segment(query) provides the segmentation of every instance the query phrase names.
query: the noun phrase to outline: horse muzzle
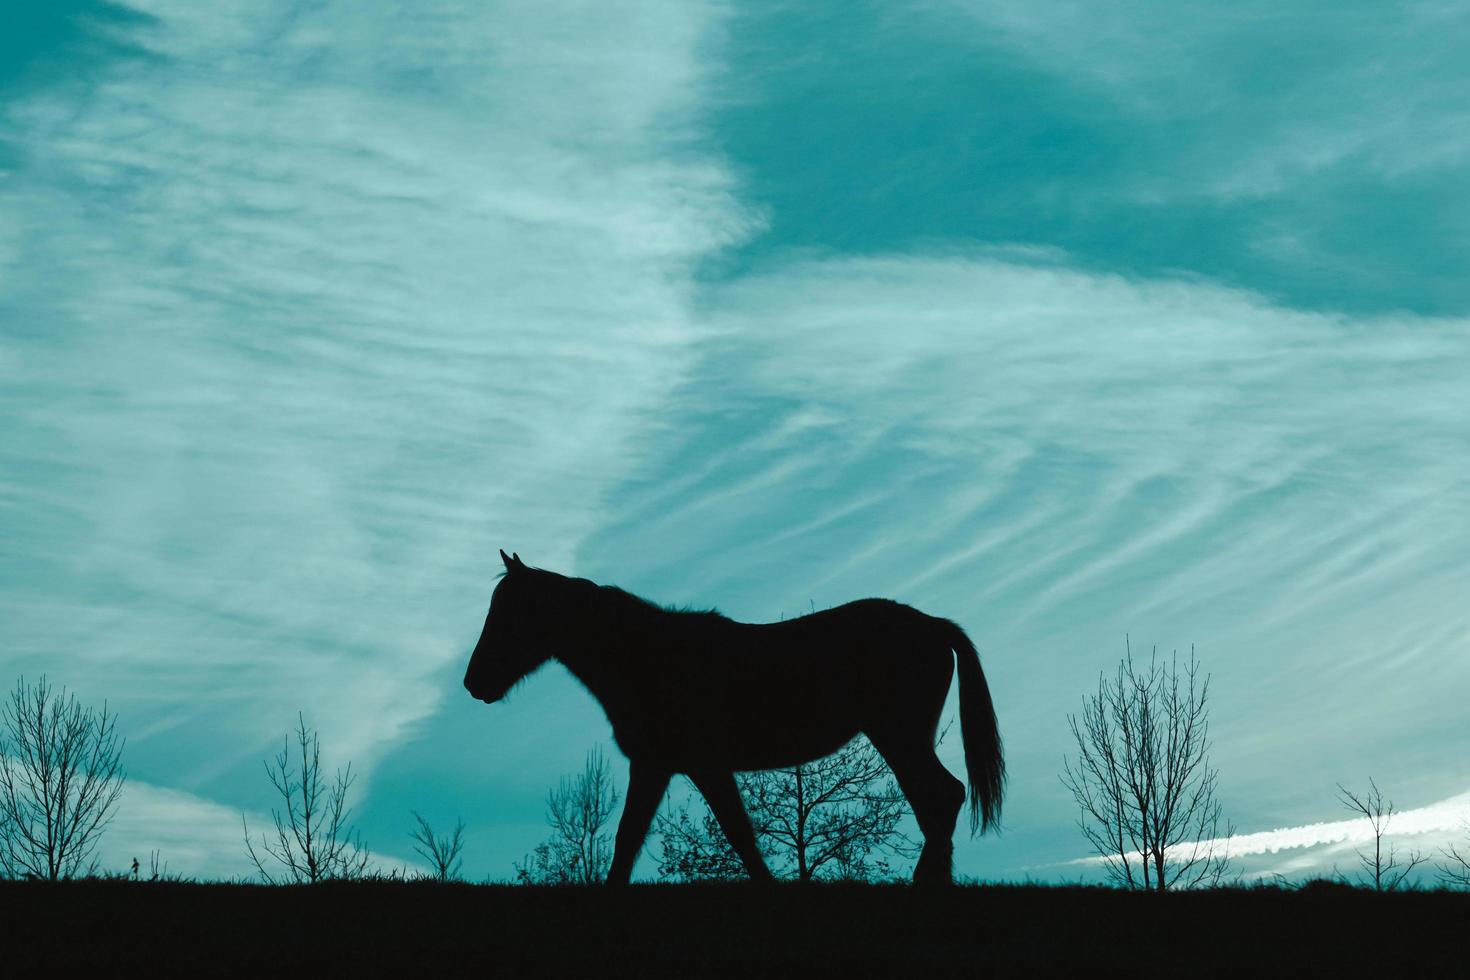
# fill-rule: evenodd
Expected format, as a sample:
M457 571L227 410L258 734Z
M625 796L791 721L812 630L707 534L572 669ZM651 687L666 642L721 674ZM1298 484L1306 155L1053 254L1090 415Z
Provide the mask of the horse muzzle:
M501 700L504 696L504 692L497 694L490 693L482 689L472 685L470 681L466 679L464 685L469 694L477 700L487 704L492 704Z

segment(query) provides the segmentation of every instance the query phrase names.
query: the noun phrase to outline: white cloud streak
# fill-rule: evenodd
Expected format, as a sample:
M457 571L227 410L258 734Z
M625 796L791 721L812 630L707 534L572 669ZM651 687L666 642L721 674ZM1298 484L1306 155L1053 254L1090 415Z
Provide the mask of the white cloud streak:
M1298 875L1315 871L1320 873L1340 863L1344 855L1374 841L1374 831L1368 819L1359 818L1320 822L1237 835L1233 837L1178 844L1180 852L1226 854L1235 861L1264 856L1281 855L1286 859L1252 870L1256 876L1267 877L1277 873ZM1386 846L1384 857L1388 859L1388 847L1416 849L1427 858L1433 858L1435 848L1470 835L1470 791L1425 806L1394 812L1388 822L1383 836ZM1071 865L1101 866L1106 859L1095 855L1070 861ZM1304 852L1286 858L1283 852ZM1138 851L1129 856L1137 861Z

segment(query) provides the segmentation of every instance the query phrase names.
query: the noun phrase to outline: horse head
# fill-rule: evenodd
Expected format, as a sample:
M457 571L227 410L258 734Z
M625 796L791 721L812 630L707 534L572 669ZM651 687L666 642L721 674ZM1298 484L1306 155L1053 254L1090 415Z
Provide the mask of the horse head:
M503 698L515 684L542 665L552 654L538 628L536 578L539 573L523 564L518 555L507 555L502 549L500 553L505 565L505 574L495 589L482 632L471 657L463 684L472 696L488 704Z

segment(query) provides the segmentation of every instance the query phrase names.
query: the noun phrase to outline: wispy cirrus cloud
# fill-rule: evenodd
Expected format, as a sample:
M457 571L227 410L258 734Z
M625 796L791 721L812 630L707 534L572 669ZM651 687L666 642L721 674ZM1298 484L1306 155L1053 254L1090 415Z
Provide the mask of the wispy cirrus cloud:
M888 595L963 622L980 643L1012 754L1012 819L1031 839L980 844L966 859L1021 864L1030 847L1054 846L1075 832L1056 773L1067 746L1065 717L1132 639L1135 651L1197 647L1214 680L1215 756L1236 822L1246 829L1286 815L1309 821L1339 779L1398 771L1397 790L1427 796L1463 792L1466 776L1442 734L1461 716L1470 624L1462 610L1470 529L1455 505L1470 484L1470 408L1458 380L1470 367L1470 328L1462 321L1410 317L1361 319L1284 310L1252 294L1195 281L1134 280L996 254L798 260L711 292L705 361L673 403L694 422L682 439L663 442L664 461L613 496L616 519L589 547L607 560L606 574L673 602L711 602L742 618L773 619L867 595ZM1326 772L1319 786L1301 773Z
M687 269L753 227L719 162L691 145L703 71L696 50L720 14L699 4L588 4L553 10L533 4L200 4L149 0L104 28L147 55L97 67L93 86L38 85L5 105L0 131L25 154L0 185L4 477L0 479L5 666L11 673L48 671L90 701L108 698L130 729L129 764L140 778L236 805L260 795L259 761L304 707L330 756L370 767L444 696L435 674L474 641L504 542L563 565L595 521L603 488L637 461L628 440L690 367Z
M1241 826L1299 826L1315 819L1335 780L1395 770L1395 794L1429 800L1464 791L1455 728L1466 677L1465 555L1470 352L1464 310L1457 131L1449 8L1419 5L1393 24L1368 11L1299 60L1268 58L1261 32L1301 37L1325 12L1192 17L1137 3L1109 12L1064 5L1043 21L1012 4L936 5L869 18L842 6L652 4L193 4L70 5L109 13L47 49L80 69L12 89L1 116L0 251L1 612L6 670L51 673L93 701L109 695L127 724L135 777L200 805L142 793L137 806L200 821L263 803L259 762L304 707L333 759L353 758L385 813L427 797L468 818L500 871L537 842L543 788L607 730L570 683L540 678L512 710L444 703L506 543L537 563L759 620L882 593L961 620L981 642L1012 750L1011 835L962 852L962 870L1020 867L1076 847L1056 775L1069 711L1124 644L1198 647L1216 678L1217 762ZM214 844L221 864L239 860L234 831Z
M741 253L757 264L795 246L864 255L1018 242L1066 249L1081 268L1151 279L1194 273L1301 309L1463 315L1470 307L1465 281L1466 103L1470 80L1457 46L1467 27L1464 9L1434 0L1400 5L1242 3L1224 7L1139 0L1110 4L951 0L904 7L862 0L853 5L745 4L732 22L727 97L714 105L725 146L745 177L750 198L771 207L771 229Z
M1052 74L1087 83L1131 112L1168 122L1178 166L1151 176L1154 191L1182 196L1201 194L1248 197L1290 190L1293 184L1347 162L1389 178L1460 166L1470 153L1462 102L1447 95L1470 91L1470 79L1461 68L1455 41L1470 24L1470 16L1458 5L1429 0L1387 8L1320 3L1281 6L1255 1L1212 10L1148 0L1098 6L1075 2L1049 4L1045 9L1005 0L966 1L951 7L984 27L983 42L1000 44Z

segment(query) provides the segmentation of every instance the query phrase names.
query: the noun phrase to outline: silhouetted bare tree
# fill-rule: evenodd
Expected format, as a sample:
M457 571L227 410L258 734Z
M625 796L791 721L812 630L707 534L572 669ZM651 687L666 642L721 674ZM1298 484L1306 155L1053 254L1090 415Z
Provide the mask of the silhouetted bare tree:
M410 835L414 843L414 850L432 866L434 877L443 882L459 877L461 865L460 857L463 846L464 822L458 819L452 832L446 836L437 836L426 820L417 811L412 811L416 824Z
M612 853L611 842L604 830L612 817L621 797L613 784L611 769L597 748L588 753L583 773L572 778L564 777L548 797L547 819L552 829L552 836L523 861L515 864L518 882L526 884L592 884L605 880Z
M737 780L760 845L774 873L804 881L816 879L873 880L890 876L889 857L915 857L919 846L899 829L909 806L881 756L865 738L858 737L829 757L795 767L738 774ZM697 818L687 805L659 814L660 875L673 880L726 879L745 877L745 870L707 806Z
M705 805L699 814L692 816L690 804L686 804L655 816L655 829L660 839L658 867L660 877L674 881L733 880L747 877L744 865L729 844L712 812Z
M1079 755L1065 761L1062 779L1079 807L1079 828L1103 859L1110 880L1124 887L1159 890L1219 883L1228 865L1228 842L1234 827L1222 824L1221 805L1215 797L1218 772L1210 766L1207 711L1209 676L1200 677L1193 649L1182 671L1176 654L1166 665L1154 653L1146 670L1135 668L1130 647L1112 680L1100 675L1098 693L1085 698L1081 716L1067 716Z
M1416 849L1403 856L1390 843L1385 854L1384 840L1396 810L1392 801L1385 798L1370 776L1370 790L1363 795L1356 794L1339 784L1339 803L1368 820L1373 836L1372 852L1357 851L1362 873L1358 883L1378 891L1391 891L1397 889L1414 869L1428 859Z
M1439 878L1444 885L1453 887L1470 888L1470 843L1467 843L1464 850L1455 845L1448 846L1441 853L1445 860L1439 867ZM1468 842L1470 842L1470 819L1463 826Z
M32 686L21 678L0 711L0 870L7 876L57 880L95 871L94 853L101 836L112 817L125 780L120 757L125 742L117 737L115 722L104 701L101 711L85 708L64 689L53 691L44 675Z
M354 779L350 764L337 771L331 784L326 783L321 770L318 734L308 729L300 713L294 739L298 758L293 766L289 737L273 761L264 762L271 784L283 802L283 810L272 809L274 837L261 836L259 853L251 840L247 822L241 814L248 853L260 876L269 883L313 883L324 880L361 878L366 871L369 855L351 821L347 798ZM272 859L277 867L268 871L266 858Z

